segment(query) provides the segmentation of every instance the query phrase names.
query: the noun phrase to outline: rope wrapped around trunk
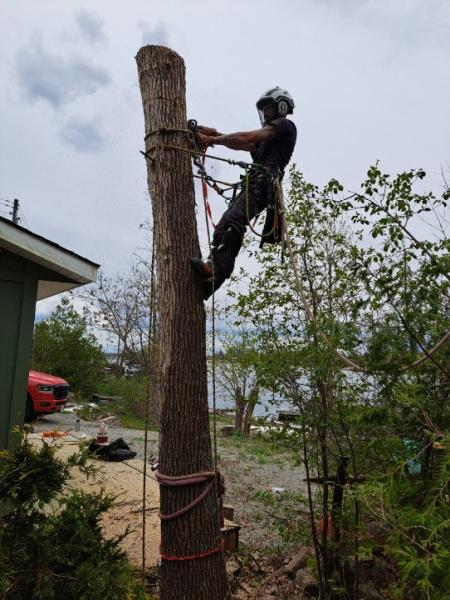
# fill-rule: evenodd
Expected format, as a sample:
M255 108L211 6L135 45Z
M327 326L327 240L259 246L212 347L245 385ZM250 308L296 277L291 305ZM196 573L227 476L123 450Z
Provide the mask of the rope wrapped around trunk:
M203 491L192 502L175 512L167 515L160 512L158 514L160 519L165 521L175 519L191 510L203 500L212 489L217 476L218 479L220 496L223 494L223 480L218 472L208 471L180 476L169 476L161 474L159 471L156 471L155 476L158 483L162 486L177 487L209 482Z

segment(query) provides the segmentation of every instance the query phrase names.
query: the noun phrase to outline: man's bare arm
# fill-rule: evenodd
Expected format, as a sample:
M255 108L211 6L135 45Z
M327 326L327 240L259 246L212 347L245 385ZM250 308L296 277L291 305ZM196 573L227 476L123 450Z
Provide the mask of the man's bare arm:
M214 128L209 127L202 125L198 125L198 132L207 136L218 136L223 135L223 134L219 132Z
M248 132L239 132L228 134L221 134L209 136L200 134L199 138L199 142L208 145L223 145L231 149L247 151L254 151L256 148L256 144L262 141L266 141L272 139L276 136L276 129L272 126L269 125L264 128Z

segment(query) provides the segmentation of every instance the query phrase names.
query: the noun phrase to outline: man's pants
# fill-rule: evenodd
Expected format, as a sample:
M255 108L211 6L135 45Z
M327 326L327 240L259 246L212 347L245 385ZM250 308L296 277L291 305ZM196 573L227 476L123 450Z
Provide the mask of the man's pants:
M250 171L248 183L248 196L246 200L246 183L244 178L242 189L222 216L214 231L211 257L214 267L214 286L216 290L232 274L237 256L241 247L248 222L262 212L273 200L273 175L267 171Z

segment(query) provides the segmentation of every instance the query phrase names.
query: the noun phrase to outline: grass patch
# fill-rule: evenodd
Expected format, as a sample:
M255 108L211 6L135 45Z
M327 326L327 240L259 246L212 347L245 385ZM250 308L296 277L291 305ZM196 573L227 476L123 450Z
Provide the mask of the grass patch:
M234 417L224 415L220 414L216 414L216 422L228 425L234 425ZM210 414L209 417L211 425L212 424L214 419L214 415Z
M127 413L123 414L119 414L122 427L130 429L139 430L145 430L145 419L141 417ZM150 426L149 429L150 431Z
M144 430L145 426L145 407L147 395L150 391L148 388L148 382L144 376L139 376L131 378L122 377L118 379L113 376L107 376L101 384L97 387L96 393L100 395L111 396L120 398L120 400L114 401L107 404L102 404L101 408L107 412L118 416L123 427L131 429Z
M236 433L226 437L220 438L220 445L226 447L238 450L238 457L242 460L252 460L262 465L271 463L282 464L288 461L294 462L295 456L288 446L284 446L280 440L274 441L269 437L257 434L247 438L238 433Z
M285 543L310 543L310 533L309 520L306 499L302 494L295 492L284 492L280 494L274 494L270 491L266 490L258 490L251 496L251 500L256 501L261 504L261 510L257 511L254 516L258 520L265 521L269 518L272 522L272 526L277 532Z

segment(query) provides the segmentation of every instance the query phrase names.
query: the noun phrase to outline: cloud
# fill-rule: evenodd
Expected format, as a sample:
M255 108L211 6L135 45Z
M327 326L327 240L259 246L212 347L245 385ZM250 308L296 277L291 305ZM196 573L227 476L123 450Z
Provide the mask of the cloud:
M99 125L95 120L90 120L78 118L72 118L65 125L60 132L60 138L62 142L71 146L78 152L83 153L95 153L103 150L105 144L105 140L100 130Z
M92 44L101 43L107 40L103 30L104 21L93 12L87 10L81 9L75 13L75 20L82 36L86 41Z
M45 100L55 109L59 109L80 97L93 94L99 89L109 84L111 79L107 70L75 57L63 58L57 54L53 54L47 51L39 39L35 39L28 46L21 49L18 53L16 62L18 82L26 98L30 101Z
M152 28L145 21L140 21L138 24L139 29L142 31L142 36L141 40L143 45L151 44L156 45L168 46L170 37L168 30L164 23L165 22L160 21L157 25Z

